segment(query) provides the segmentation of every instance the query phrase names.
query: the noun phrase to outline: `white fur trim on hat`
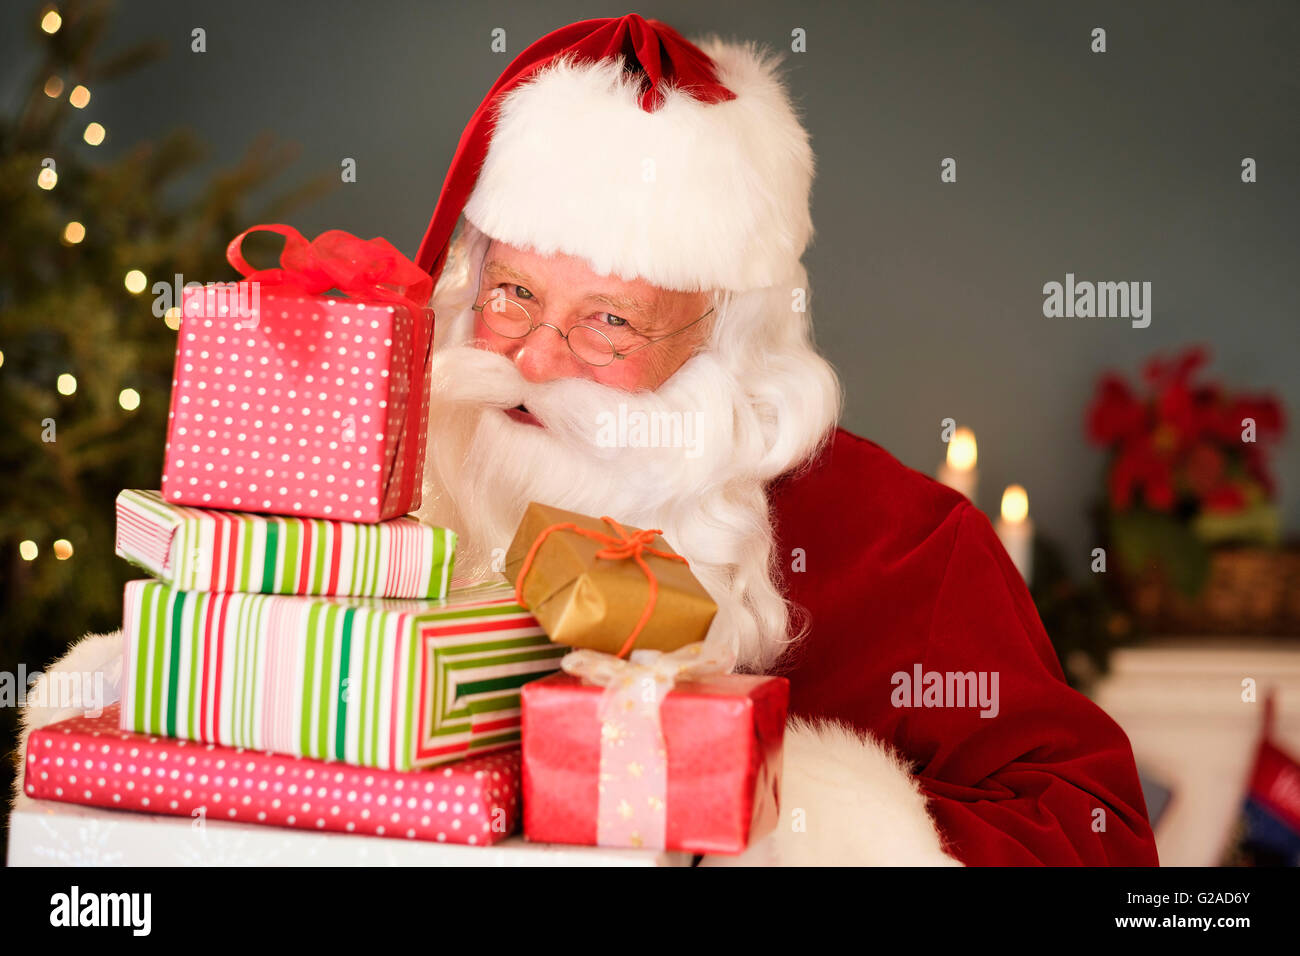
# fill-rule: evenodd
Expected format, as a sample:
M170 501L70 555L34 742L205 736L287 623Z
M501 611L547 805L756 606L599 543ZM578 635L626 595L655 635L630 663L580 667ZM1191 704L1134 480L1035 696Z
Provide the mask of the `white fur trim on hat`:
M623 72L621 59L582 63L562 59L549 65L503 99L485 163L465 209L465 216L487 236L546 255L562 253L586 259L597 273L644 279L660 287L685 291L724 289L739 291L770 286L786 279L811 239L810 193L815 162L808 138L777 72L778 58L751 43L735 45L711 38L697 43L716 63L719 81L737 95L733 100L706 104L679 90L669 90L657 112L641 110L637 83Z

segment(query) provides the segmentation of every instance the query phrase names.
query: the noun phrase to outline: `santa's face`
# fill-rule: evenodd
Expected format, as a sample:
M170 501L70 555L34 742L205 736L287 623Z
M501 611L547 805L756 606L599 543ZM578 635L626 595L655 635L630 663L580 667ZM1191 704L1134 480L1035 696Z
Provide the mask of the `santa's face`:
M626 391L654 391L664 384L709 337L712 318L706 293L665 290L644 281L595 274L583 259L562 254L546 256L496 240L489 245L480 269L474 337L478 346L508 358L527 382L539 383L568 378L585 379ZM522 423L541 424L527 409L513 408L506 413Z
M441 499L442 507L424 513L456 528L463 538L459 567L481 573L493 554L500 555L530 500L591 514L611 514L630 525L662 527L698 489L729 480L736 465L729 405L745 398L707 349L715 312L711 295L662 289L644 281L596 274L585 260L566 255L544 255L483 236L457 296L454 282L444 282L432 389L429 497Z
M720 606L708 639L728 642L748 667L771 663L786 641L787 610L772 572L773 541L764 486L812 453L834 419L838 396L833 374L811 346L804 317L792 314L784 285L742 293L686 293L593 272L586 261L495 242L468 223L435 293L436 342L432 373L423 520L458 531L457 578L460 583L494 577L504 570L504 554L530 500L589 515L611 515L627 526L662 529L666 542L690 561L693 572ZM789 283L800 288L807 280L797 272Z

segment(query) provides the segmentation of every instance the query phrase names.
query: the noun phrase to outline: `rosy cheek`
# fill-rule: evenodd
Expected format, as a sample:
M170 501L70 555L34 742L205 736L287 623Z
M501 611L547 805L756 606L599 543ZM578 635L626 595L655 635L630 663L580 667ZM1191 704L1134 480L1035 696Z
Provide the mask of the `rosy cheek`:
M617 359L608 366L596 370L596 380L603 384L629 391L654 390L662 383L663 377L649 355L637 354L622 360Z
M512 340L495 334L480 318L476 318L474 328L474 335L475 343L487 350L502 354L506 353Z

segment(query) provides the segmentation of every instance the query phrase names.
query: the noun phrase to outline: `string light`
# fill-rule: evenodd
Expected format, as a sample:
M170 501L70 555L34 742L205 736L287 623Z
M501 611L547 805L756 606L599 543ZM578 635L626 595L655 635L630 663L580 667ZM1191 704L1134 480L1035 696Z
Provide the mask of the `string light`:
M56 387L58 392L65 396L71 396L76 392L77 386L77 380L71 373L63 373L58 376Z
M62 93L64 86L62 79L56 75L52 75L47 80L44 86L44 91L47 96L51 98L58 98Z
M106 132L105 128L98 122L92 122L87 126L83 135L84 141L88 144L94 146L100 145L104 140Z
M57 174L53 168L49 167L44 167L38 175L37 183L39 187L45 190L50 190L54 188L58 180Z
M86 86L78 84L69 95L69 103L75 108L82 109L89 103L91 96L90 92Z
M179 307L174 306L166 309L164 320L168 328L174 331L179 330L181 319L181 311Z
M144 273L137 269L132 269L124 276L124 284L127 290L133 294L138 294L146 289L147 279Z
M39 549L34 541L29 539L21 542L19 546L19 552L22 559L29 562L35 559L39 553Z
M57 560L66 560L72 556L74 552L73 544L68 539L59 539L53 542L52 549Z
M63 240L68 244L74 245L82 242L85 237L86 232L85 228L80 222L74 221L70 221L65 227L63 234Z
M55 10L51 9L43 17L40 25L42 30L48 34L52 35L60 29L62 23L62 19L59 13Z
M134 411L140 406L140 395L135 389L129 388L124 388L119 395L119 403L122 408L127 411Z

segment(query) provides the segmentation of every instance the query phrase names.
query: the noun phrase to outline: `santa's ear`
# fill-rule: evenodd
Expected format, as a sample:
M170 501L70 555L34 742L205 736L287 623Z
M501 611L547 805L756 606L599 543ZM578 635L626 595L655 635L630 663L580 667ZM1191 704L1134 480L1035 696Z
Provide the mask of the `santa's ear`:
M756 841L746 852L736 857L706 856L702 865L856 866L961 866L959 862L944 852L942 838L926 807L926 799L906 762L888 744L837 722L810 723L795 717L786 728L779 822L775 831Z

